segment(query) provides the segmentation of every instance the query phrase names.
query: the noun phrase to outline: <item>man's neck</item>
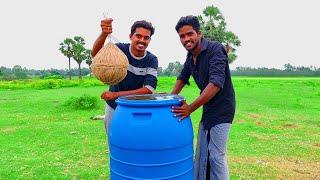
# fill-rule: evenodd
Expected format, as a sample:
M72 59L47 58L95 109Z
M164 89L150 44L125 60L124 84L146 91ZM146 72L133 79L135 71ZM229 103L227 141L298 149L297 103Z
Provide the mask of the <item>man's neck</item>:
M132 56L136 59L143 59L146 55L146 51L142 52L134 50L131 45L130 43L129 50L129 51L131 55Z
M196 48L191 51L192 55L197 56L199 53L200 55L201 49L201 40L197 43L199 44L195 47Z
M194 64L195 64L197 57L200 53L201 51L201 41L199 41L199 43L195 49L191 51L193 62L194 60Z

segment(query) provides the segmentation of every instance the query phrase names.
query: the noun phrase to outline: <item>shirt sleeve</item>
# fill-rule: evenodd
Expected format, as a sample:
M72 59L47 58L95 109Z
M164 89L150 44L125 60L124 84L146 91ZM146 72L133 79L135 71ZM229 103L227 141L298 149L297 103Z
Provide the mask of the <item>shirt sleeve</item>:
M145 88L146 87L153 92L155 91L157 84L157 76L158 72L157 74L158 64L158 59L155 57L154 57L151 62L150 66L147 69L146 75L144 83Z
M225 80L225 69L228 62L228 59L227 54L222 44L220 44L213 48L213 49L211 57L209 60L209 81L220 88L223 88Z
M124 50L126 46L126 44L122 43L116 43L115 45L124 52Z
M191 73L188 60L186 60L183 66L183 68L180 74L177 78L177 80L181 80L185 83L184 84L190 85L190 82L189 81Z

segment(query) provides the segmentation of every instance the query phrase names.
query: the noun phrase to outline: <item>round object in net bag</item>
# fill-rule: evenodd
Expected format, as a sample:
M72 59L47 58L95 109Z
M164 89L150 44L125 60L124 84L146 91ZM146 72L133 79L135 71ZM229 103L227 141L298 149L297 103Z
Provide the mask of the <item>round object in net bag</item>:
M109 42L109 43L98 52L93 59L91 66L92 73L101 81L106 84L113 85L117 84L118 83L124 79L127 74L127 70L129 63L127 58L125 54L114 44Z

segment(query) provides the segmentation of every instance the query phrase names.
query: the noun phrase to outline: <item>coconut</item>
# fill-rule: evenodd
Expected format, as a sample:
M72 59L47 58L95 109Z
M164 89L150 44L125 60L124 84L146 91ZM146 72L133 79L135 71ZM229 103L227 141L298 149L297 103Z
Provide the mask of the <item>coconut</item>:
M100 49L100 50L95 56L93 59L91 66L92 73L101 81L106 84L113 85L114 85L120 82L124 79L127 74L127 70L129 63L126 55L113 43L109 42L107 45Z

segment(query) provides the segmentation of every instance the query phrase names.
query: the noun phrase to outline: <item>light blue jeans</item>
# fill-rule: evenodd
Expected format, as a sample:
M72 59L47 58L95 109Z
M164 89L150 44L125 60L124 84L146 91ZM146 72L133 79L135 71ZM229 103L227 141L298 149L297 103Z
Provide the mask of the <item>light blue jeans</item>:
M108 136L109 128L113 114L114 114L114 109L111 107L106 103L105 106L105 115L104 122L106 134L107 138Z
M228 169L227 161L226 157L227 143L228 136L231 124L227 123L218 124L210 129L210 137L209 144L207 139L208 131L209 130L205 130L202 123L200 123L198 133L198 138L196 152L195 162L194 166L195 170L195 180L206 180L207 172L207 167L208 157L210 164L210 180L230 180Z

